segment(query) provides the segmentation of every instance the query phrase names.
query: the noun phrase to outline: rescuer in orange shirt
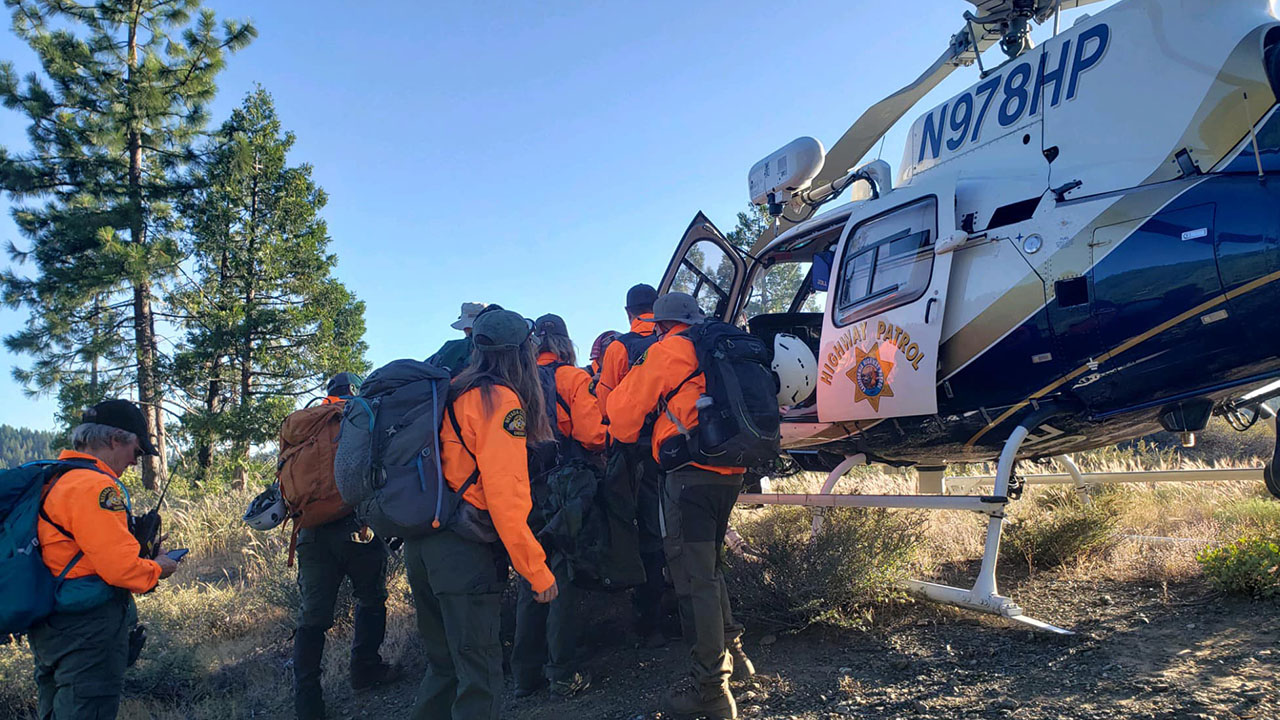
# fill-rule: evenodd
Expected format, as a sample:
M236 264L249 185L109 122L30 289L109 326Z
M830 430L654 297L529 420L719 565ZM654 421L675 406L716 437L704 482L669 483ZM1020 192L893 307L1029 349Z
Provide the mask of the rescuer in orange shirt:
M596 399L589 391L590 379L586 372L576 366L576 355L563 318L547 313L533 322L544 403L551 402L545 413L549 423L555 416L556 442L555 449L537 453L533 461L535 510L530 522L536 532L542 529L542 523L552 512L547 506L547 475L562 463L575 459L584 459L604 449L606 436ZM516 697L528 697L548 685L552 694L567 698L589 688L591 676L578 670L577 643L582 623L576 611L577 594L569 580L569 560L552 542L544 542L543 546L561 594L548 606L535 603L531 586L525 581L518 582L515 632L511 661Z
M79 468L65 472L47 485L37 528L42 557L52 574L63 577L55 596L54 613L28 630L35 663L39 717L54 720L116 717L125 669L130 663L131 636L138 621L132 594L148 592L177 569L177 562L161 552L155 560L140 558L140 544L129 531L130 498L118 477L144 454L158 455L149 437L142 412L128 400L107 400L83 412L82 422L71 431L73 449L60 452L59 460L89 462L95 469ZM134 646L140 650L140 633Z
M551 442L553 436L543 406L529 323L517 313L499 309L479 316L473 328L474 355L466 370L453 381L450 402L440 431L442 472L449 485L456 491L475 473L477 481L465 491L459 515L480 516L476 522L497 537L492 543L464 536L454 528L405 541L405 562L427 660L427 672L419 687L413 717L418 720L497 719L503 687L502 652L499 636L501 595L507 583L507 556L518 574L528 582L538 603L549 603L559 595L555 578L527 521L532 506L526 444Z
M755 672L741 645L742 626L734 622L719 562L730 513L741 489L745 468L688 464L666 468L662 507L665 526L664 546L676 589L686 635L692 644L692 687L675 690L669 698L669 712L679 717L736 718L736 706L728 685L729 676L748 677ZM668 457L698 426L697 401L707 391L692 341L681 332L705 319L694 298L684 293L670 293L656 300L652 317L661 339L648 350L609 397L610 433L620 442L636 442L650 413L657 413L651 446L653 458Z
M561 434L574 440L590 453L600 452L605 448L606 431L596 397L589 392L590 378L587 372L576 366L576 355L563 319L552 313L536 319L534 331L538 346L537 364L542 367L555 365L555 383L559 399L556 410L557 426Z
M588 373L592 380L591 390L594 396L595 390L595 383L598 379L602 365L603 354L608 345L612 342L619 333L614 330L606 330L598 335L592 345L589 356L589 364L584 368Z
M600 372L596 387L596 392L602 416L608 418L607 403L608 394L621 382L637 359L657 340L652 322L654 302L657 298L657 291L649 284L637 284L627 291L625 310L630 324L629 332L617 336L605 347L600 363Z
M632 484L636 490L636 517L640 556L646 573L646 581L633 591L634 629L645 646L654 648L666 645L666 638L662 630L662 597L665 587L663 570L666 566L659 515L663 474L648 447L652 436L652 426L646 425L633 444L618 444L610 451L622 455L622 465L630 475ZM631 331L617 336L604 350L596 392L604 415L610 391L617 387L633 366L658 339L652 319L657 292L651 285L637 284L627 291L625 308ZM617 466L615 457L610 467Z

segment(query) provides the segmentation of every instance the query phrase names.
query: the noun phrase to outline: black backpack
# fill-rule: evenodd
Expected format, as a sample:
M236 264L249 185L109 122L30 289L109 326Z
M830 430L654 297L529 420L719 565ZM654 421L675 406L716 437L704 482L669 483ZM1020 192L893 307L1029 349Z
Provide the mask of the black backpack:
M700 374L705 375L706 393L698 402L698 427L692 431L681 428L681 434L663 444L659 451L659 463L664 470L672 470L691 462L718 467L751 467L774 461L780 450L780 419L777 401L778 384L771 368L771 353L763 340L732 325L718 320L709 320L688 328L682 334L693 342L699 368L662 399L659 409L675 420L666 405L687 382Z
M643 335L633 332L629 332L615 337L611 342L621 343L625 348L628 355L629 367L633 367L639 359L659 338L656 332L648 335Z
M453 523L462 495L479 477L475 472L457 492L450 488L441 471L439 432L449 404L450 376L448 369L408 359L394 361L370 374L360 388L361 393L345 404L334 462L334 478L344 502L356 508L357 516L381 537L415 537L438 532Z

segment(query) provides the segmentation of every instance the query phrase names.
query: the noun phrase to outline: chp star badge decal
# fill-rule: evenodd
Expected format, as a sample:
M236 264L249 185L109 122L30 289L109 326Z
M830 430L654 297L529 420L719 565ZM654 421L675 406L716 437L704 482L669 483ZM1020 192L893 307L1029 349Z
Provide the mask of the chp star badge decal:
M881 359L879 352L879 343L875 343L869 351L865 352L860 348L856 348L856 357L854 365L846 374L855 384L855 403L866 400L875 412L879 412L879 403L882 398L895 396L888 382L888 378L894 367L895 363Z

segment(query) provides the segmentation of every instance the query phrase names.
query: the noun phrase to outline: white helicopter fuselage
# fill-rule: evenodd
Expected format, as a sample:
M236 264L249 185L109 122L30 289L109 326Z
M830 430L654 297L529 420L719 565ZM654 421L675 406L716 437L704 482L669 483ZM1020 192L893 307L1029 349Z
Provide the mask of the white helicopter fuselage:
M854 452L885 463L931 465L995 458L1013 426L1036 418L1020 457L1056 455L1105 445L1160 429L1198 430L1215 406L1280 377L1280 214L1280 49L1280 21L1263 0L1126 0L1094 15L1080 18L1045 43L988 71L968 89L920 116L911 127L895 187L856 184L854 201L793 226L750 259L732 248L704 216L694 219L663 280L662 289L692 292L710 313L743 323L759 335L797 334L813 348L818 364L816 399L784 411L783 447L810 469L827 469ZM804 278L779 290L778 278Z

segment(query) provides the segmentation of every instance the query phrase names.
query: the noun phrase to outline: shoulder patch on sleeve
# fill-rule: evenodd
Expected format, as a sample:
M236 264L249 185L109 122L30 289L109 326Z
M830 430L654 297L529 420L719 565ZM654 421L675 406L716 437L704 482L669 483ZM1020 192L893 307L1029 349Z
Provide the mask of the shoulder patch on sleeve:
M522 438L526 438L526 418L524 410L519 407L508 412L504 418L502 424L505 431L513 437Z
M126 506L117 488L113 486L102 489L98 497L98 501L101 508L111 511L126 511Z

